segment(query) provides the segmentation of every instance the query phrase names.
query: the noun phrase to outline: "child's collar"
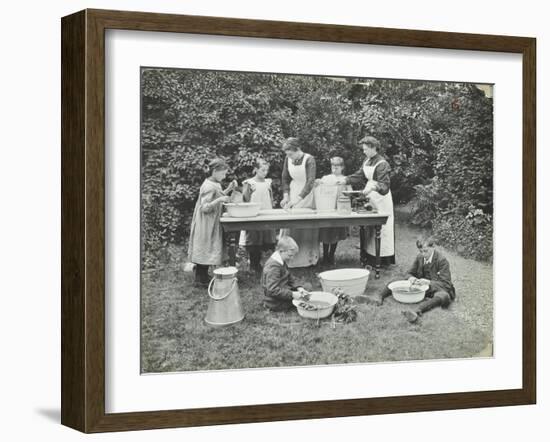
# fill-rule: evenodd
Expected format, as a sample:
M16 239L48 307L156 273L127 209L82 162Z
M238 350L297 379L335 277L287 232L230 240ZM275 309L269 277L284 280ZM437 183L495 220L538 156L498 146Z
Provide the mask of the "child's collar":
M428 259L424 259L424 263L427 264L431 264L432 262L435 251L435 249L433 249L431 254Z
M272 255L271 257L277 262L282 265L284 265L284 262L279 252L280 251L275 251Z

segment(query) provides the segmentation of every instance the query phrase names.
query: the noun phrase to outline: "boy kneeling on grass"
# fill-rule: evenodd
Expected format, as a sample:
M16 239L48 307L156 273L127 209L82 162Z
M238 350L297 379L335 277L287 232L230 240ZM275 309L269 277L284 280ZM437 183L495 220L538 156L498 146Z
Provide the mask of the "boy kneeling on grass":
M408 272L409 277L408 279L411 284L417 283L422 284L429 285L426 295L426 299L418 305L415 311L408 310L402 311L403 314L410 323L415 323L421 315L438 306L445 308L449 306L456 296L455 289L452 283L449 262L440 251L435 249L435 243L433 239L429 237L422 237L416 241L416 243L419 253ZM387 287L371 301L378 305L382 305L384 299L392 294L390 289Z
M264 266L261 281L265 297L264 304L269 310L277 312L294 310L292 299L309 299L309 295L305 290L290 273L287 263L295 256L299 249L294 239L288 236L284 236L279 239L276 246L276 250L267 261ZM311 287L308 283L304 284L310 291Z

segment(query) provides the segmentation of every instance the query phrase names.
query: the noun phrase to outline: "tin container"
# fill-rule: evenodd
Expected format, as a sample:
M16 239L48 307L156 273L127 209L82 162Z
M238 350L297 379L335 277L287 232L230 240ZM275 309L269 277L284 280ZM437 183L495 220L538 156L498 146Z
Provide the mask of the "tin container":
M340 194L337 199L336 204L336 209L338 214L346 215L351 214L352 210L351 199L347 196L343 194Z
M236 267L224 267L213 270L214 276L208 287L208 294L210 299L205 321L209 325L218 327L225 326L237 323L243 320L244 314L240 298L237 279L236 275L238 271Z

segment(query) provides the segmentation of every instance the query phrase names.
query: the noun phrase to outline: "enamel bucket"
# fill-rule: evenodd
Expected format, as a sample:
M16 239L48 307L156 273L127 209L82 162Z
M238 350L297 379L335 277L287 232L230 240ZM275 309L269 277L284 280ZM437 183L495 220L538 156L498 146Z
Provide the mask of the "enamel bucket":
M213 270L214 275L208 287L209 303L205 321L209 325L219 327L234 324L240 322L244 318L244 314L239 294L237 279L236 275L238 271L235 267L224 267Z
M315 208L319 212L332 212L336 210L336 206L338 191L338 186L334 185L318 184L314 189Z

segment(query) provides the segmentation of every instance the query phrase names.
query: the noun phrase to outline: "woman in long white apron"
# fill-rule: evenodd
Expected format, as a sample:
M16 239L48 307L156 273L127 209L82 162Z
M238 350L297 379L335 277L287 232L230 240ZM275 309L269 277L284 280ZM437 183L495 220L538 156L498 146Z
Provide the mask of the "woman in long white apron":
M367 180L363 193L369 197L371 202L378 212L389 215L387 222L381 228L380 254L381 260L381 265L386 266L395 263L394 215L392 194L390 188L390 175L391 169L389 164L379 152L380 148L380 142L374 137L368 136L361 139L359 143L365 153L366 157L361 169L353 174L346 177L345 184L356 184L361 183ZM365 228L364 248L366 253L366 263L372 266L376 266L375 232L373 228Z
M283 144L283 150L286 155L282 176L282 186L284 196L280 206L287 209L296 208L314 208L313 188L315 183L316 167L315 158L311 155L303 152L297 138L289 138ZM287 263L289 268L313 266L317 264L319 257L319 229L281 229L280 236L291 236L299 246L299 252Z

